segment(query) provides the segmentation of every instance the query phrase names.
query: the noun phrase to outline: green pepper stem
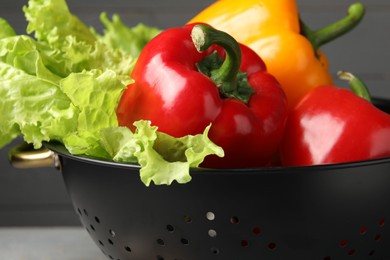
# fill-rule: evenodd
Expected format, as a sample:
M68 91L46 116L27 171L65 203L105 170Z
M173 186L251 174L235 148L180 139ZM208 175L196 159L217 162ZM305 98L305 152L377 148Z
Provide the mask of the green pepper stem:
M348 15L342 19L332 24L315 31L311 30L300 18L301 28L301 33L311 42L314 49L317 52L320 47L321 46L341 36L350 31L360 23L364 16L365 12L365 8L363 4L358 2L353 4L349 6L348 11Z
M348 81L349 84L353 92L358 96L370 102L371 102L371 96L366 85L361 80L351 73L350 72L342 71L338 71L337 75L338 75L340 79Z
M199 52L203 52L214 44L216 44L224 48L226 55L225 59L220 67L212 71L210 77L215 83L223 96L235 98L247 103L251 93L244 94L238 88L238 81L237 77L239 72L241 61L241 50L239 45L235 39L230 35L222 31L217 30L206 24L198 24L193 27L191 34L192 40L196 48Z

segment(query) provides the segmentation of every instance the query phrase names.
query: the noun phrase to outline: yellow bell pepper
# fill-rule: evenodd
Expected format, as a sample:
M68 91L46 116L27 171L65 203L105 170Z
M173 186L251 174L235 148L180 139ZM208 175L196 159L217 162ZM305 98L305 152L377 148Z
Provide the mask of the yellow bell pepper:
M281 84L287 96L290 108L294 107L297 102L311 89L320 85L333 85L331 73L329 71L327 59L319 48L323 44L340 36L350 30L358 24L364 15L364 5L357 3L350 6L348 16L333 24L317 31L312 31L300 20L298 7L295 0L219 0L201 12L187 23L201 22L206 23L233 36L236 40L250 47L257 52L266 63L268 71L276 77Z

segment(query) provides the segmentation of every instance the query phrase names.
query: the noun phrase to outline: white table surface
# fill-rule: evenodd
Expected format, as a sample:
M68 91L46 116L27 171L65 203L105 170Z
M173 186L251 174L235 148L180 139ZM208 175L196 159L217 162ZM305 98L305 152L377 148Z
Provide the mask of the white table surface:
M0 260L11 260L107 260L100 250L89 236L86 230L81 227L14 227L6 228L0 227Z

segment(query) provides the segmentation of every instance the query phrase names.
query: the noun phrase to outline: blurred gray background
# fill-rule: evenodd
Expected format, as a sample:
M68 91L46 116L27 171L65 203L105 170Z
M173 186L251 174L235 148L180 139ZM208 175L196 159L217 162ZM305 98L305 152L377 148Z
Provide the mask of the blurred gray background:
M79 225L78 218L74 212L62 181L60 172L50 169L16 170L9 165L7 158L8 150L21 140L17 140L0 151L0 226L48 226L55 225L60 226ZM357 28L347 35L329 44L322 48L329 59L332 75L341 69L350 71L358 75L367 83L373 96L390 98L390 0L362 0L368 10L364 19ZM212 3L212 0L141 0L67 0L70 10L88 25L95 27L98 31L103 28L99 20L99 14L105 10L108 14L119 13L126 25L133 26L140 22L163 29L175 26L181 26L200 11ZM323 0L297 0L303 18L312 29L319 28L343 17L346 13L347 7L355 1ZM27 0L1 0L0 7L0 16L9 21L19 34L25 34L26 23L22 10L22 6L27 4Z

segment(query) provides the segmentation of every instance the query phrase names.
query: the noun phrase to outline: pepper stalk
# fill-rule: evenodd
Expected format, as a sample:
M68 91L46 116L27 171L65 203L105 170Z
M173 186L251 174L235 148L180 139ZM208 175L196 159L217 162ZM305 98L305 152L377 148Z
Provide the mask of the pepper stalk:
M192 41L199 52L204 52L210 47L215 44L220 45L225 51L226 55L225 59L220 66L218 60L208 67L209 73L202 72L210 75L210 77L219 89L220 93L223 97L228 97L237 99L247 104L254 91L250 86L246 74L240 71L241 57L241 51L238 42L230 35L222 31L215 29L208 25L204 24L198 24L193 27L191 34ZM219 59L219 56L215 56L211 59ZM204 60L200 62L209 62Z
M362 80L361 80L351 73L350 72L342 71L338 71L337 75L338 75L340 79L348 81L349 84L353 92L358 96L370 102L372 102L371 100L371 96L367 87Z
M345 34L350 31L358 25L363 18L365 13L365 6L361 3L357 2L349 6L348 11L348 15L340 20L336 22L318 30L313 31L300 19L301 30L301 34L305 36L311 43L316 53L321 46Z

